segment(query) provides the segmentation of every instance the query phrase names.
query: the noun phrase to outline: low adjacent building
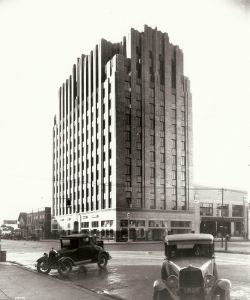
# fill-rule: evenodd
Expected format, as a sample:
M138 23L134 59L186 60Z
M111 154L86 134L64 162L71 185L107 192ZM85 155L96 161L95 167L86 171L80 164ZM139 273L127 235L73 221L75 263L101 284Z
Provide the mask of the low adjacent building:
M194 193L195 202L199 203L200 209L200 233L208 233L212 234L217 237L225 236L227 233L233 237L237 237L248 238L248 210L249 206L248 201L248 195L246 191L203 186L195 186Z
M27 213L20 213L18 220L19 220L19 227L22 231L23 235L24 238L43 239L47 239L51 237L51 208L49 207L43 207L32 211Z

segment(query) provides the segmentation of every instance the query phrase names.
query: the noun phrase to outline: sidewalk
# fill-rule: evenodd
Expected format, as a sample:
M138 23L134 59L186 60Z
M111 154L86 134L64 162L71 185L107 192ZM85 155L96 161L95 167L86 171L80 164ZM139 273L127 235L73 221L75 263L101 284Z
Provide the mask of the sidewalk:
M86 289L81 288L64 281L59 280L50 276L38 273L18 265L15 265L7 262L5 263L0 263L0 300L70 300L106 300L111 298L109 298Z

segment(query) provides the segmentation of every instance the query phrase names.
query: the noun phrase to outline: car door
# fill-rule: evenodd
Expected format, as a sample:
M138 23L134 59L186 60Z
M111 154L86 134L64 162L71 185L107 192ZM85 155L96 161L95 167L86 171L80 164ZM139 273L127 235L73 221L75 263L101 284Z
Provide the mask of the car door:
M88 237L83 237L79 242L79 260L87 260L92 259L92 250L91 252L92 245L90 243L90 238Z

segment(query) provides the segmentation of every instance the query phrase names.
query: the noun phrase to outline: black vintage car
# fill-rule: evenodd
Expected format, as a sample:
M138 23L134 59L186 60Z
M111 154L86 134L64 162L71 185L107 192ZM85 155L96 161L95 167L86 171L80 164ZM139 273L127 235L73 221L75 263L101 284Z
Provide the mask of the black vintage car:
M84 234L74 234L66 236L60 238L61 248L60 250L56 250L52 249L49 254L45 253L37 261L36 267L38 272L47 274L53 269L57 269L60 275L67 276L72 270L72 266L80 266L89 263L96 263L102 269L106 267L108 261L111 257L108 252L104 250L104 246L103 241L96 241L96 237Z
M154 291L153 300L230 300L230 294L231 284L229 280L219 278L218 273L217 266L215 262L214 249L214 239L212 235L208 234L177 234L166 236L164 243L165 245L165 259L161 268L161 279L154 282Z

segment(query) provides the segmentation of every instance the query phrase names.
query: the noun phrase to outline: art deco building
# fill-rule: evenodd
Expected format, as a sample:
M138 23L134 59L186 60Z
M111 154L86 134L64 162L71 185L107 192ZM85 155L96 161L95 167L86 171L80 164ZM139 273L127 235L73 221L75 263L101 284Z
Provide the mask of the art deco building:
M89 55L82 55L73 67L72 73L59 89L59 114L54 120L53 135L53 179L52 230L67 233L74 231L91 232L104 237L118 240L161 239L163 234L170 232L188 232L196 229L192 190L192 103L188 80L183 74L183 54L179 47L171 44L167 34L146 26L142 32L131 29L129 36L119 43L111 43L103 39Z

